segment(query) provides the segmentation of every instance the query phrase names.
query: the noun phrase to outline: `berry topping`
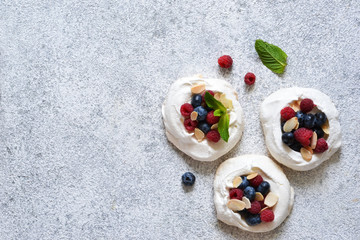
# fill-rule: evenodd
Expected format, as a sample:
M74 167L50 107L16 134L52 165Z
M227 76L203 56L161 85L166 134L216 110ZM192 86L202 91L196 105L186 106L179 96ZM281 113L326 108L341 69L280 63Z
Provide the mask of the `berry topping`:
M261 201L259 201L261 208L262 209L266 207L267 207L264 202L265 202L265 199Z
M249 214L245 217L245 221L246 221L248 225L253 226L261 223L261 221L260 214L254 214L256 215L250 214Z
M288 146L293 150L297 152L300 152L300 150L302 147L302 145L298 142L296 141L292 144Z
M192 105L188 103L186 103L182 105L180 109L181 115L185 117L189 117L191 113L192 113L194 109Z
M205 101L204 97L206 92L207 92L213 96L216 94L214 92L210 90L207 90L203 92L201 96L202 96L202 102L206 102Z
M256 191L261 193L264 196L268 195L267 194L270 190L270 185L267 181L263 181L257 188Z
M252 187L257 188L263 181L263 177L262 179L261 175L258 174L255 178L251 179L250 182Z
M319 153L321 153L327 150L328 149L328 145L325 139L323 138L321 138L317 140L317 142L316 146L314 150L314 152Z
M195 178L194 174L191 173L191 172L187 172L183 174L182 177L182 183L187 186L190 186L194 184L196 178Z
M224 55L222 56L218 59L218 63L220 67L225 68L229 68L231 67L233 62L232 58L228 55Z
M191 99L191 105L195 108L201 105L202 101L202 96L199 94L194 94Z
M315 125L316 127L320 127L326 122L327 118L325 114L326 113L320 112L319 112L315 114Z
M294 138L294 134L291 132L285 132L287 133L283 133L282 138L283 143L285 143L287 145L291 145L293 144L295 140Z
M211 127L208 123L204 122L200 122L199 124L198 122L197 128L198 128L205 134L207 134L211 129Z
M210 130L206 135L207 139L211 141L216 143L217 142L220 140L220 135L218 131L214 129L215 130Z
M308 114L306 115L305 115L303 124L304 126L305 127L311 129L315 126L315 116L312 114Z
M198 121L202 121L206 119L207 114L207 110L203 107L201 106L199 106L195 108L194 111L198 113L197 119Z
M322 128L317 127L313 130L316 132L318 139L321 138L323 138L324 134L324 130L323 132Z
M253 214L256 214L260 212L261 210L261 205L258 201L254 201L251 203L251 207L252 208L248 209L248 213L249 212Z
M274 215L273 211L269 209L265 209L265 210L261 212L260 217L261 217L261 221L266 222L271 222L273 221L275 216Z
M248 85L253 85L255 83L256 77L253 73L248 72L245 76L244 78L244 82Z
M310 142L310 138L312 137L313 133L313 131L306 128L299 128L294 132L294 136L296 140L297 141L304 146L309 146Z
M307 98L306 98L302 100L300 104L300 108L303 113L307 113L311 111L315 105L314 104L312 100Z
M243 191L241 189L235 188L236 189L231 189L230 192L230 199L235 199L242 200L243 195Z
M299 111L295 113L297 114L295 115L298 119L299 125L299 127L302 127L303 126L304 118L306 114L302 113L304 112Z
M249 180L248 181L246 176L242 176L241 179L242 177L242 182L238 187L238 188L243 190L250 185Z
M280 113L283 120L287 121L288 120L292 118L296 115L295 111L290 107L286 107L282 109Z
M255 189L253 187L249 186L247 186L244 190L244 196L248 198L251 201L253 201L255 197Z
M198 121L193 121L189 118L188 118L184 120L184 125L187 131L194 131L194 130L196 127L198 123L196 122Z
M209 111L206 117L206 121L210 124L212 125L213 124L217 123L219 121L220 117L216 116L214 116L214 111L210 111L210 113Z

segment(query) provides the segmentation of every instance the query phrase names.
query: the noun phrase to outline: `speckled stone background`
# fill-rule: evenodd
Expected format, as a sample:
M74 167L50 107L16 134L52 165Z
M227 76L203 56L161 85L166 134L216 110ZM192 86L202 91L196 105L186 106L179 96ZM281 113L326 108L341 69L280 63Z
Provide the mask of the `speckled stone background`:
M359 119L360 75L360 2L356 0L250 1L178 1L174 0L142 1L127 0L119 1L43 1L39 0L25 1L1 0L0 5L0 205L0 239L360 239ZM343 147L331 159L312 171L298 172L283 167L296 192L295 203L292 213L282 225L272 232L260 234L248 233L218 221L215 214L212 185L216 168L227 158L247 153L259 153L268 155L259 121L259 105L266 96L280 88L292 86L314 87L331 96L339 111L343 134ZM171 83L178 78L200 73L205 76L226 79L237 89L245 114L245 129L241 142L228 154L213 163L203 163L190 159L166 140L161 115L161 106ZM262 65L254 49L254 43L257 37L279 46L289 55L285 74L276 75ZM217 65L217 58L224 54L232 55L235 64L230 71L221 71ZM182 187L180 177L186 171L194 172L197 178L195 186L189 189ZM256 73L257 79L254 87L248 88L244 85L243 78L248 71Z

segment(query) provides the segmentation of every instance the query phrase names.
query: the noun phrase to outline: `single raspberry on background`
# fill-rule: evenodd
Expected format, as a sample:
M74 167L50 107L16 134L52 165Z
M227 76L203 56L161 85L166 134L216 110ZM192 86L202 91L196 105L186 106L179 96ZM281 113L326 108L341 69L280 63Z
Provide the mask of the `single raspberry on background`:
M249 212L253 214L256 214L260 212L261 210L261 205L258 201L254 201L251 203L251 207L252 208L248 209L248 213Z
M314 150L314 152L319 153L321 153L327 150L328 149L328 145L325 139L323 138L321 138L317 140L317 142L316 146Z
M214 129L215 130L211 130L206 134L206 138L211 141L216 143L217 142L220 140L220 135L218 131Z
M312 137L313 133L313 131L309 129L305 128L298 128L294 133L295 140L297 141L305 147L310 145L310 138Z
M266 222L272 222L274 219L274 213L273 211L269 209L266 209L260 213L260 215L261 221Z
M233 188L235 189L231 189L229 193L230 197L230 199L235 199L242 200L243 195L243 191L241 189Z
M300 108L301 112L306 113L311 111L315 105L314 104L312 100L307 98L306 98L302 100L300 104Z
M210 111L210 113L209 111L206 117L206 121L210 124L212 125L213 124L217 123L219 121L220 117L216 116L214 116L214 111Z
M218 64L221 66L219 67L226 68L230 68L232 66L233 62L232 58L228 55L225 55L221 56L218 60Z
M251 187L252 185L255 189L256 188L263 182L263 179L261 175L257 175L256 177L250 180Z
M194 109L192 105L190 103L186 103L182 105L180 109L181 115L185 117L189 117L191 113L192 113Z
M256 77L253 73L248 72L245 76L244 78L244 82L248 85L253 85L255 83Z
M294 117L295 117L296 114L294 110L290 107L286 107L282 109L280 113L281 114L281 118L286 121Z
M184 125L187 131L194 131L194 130L196 127L198 123L197 121L193 121L189 118L188 118L184 120Z

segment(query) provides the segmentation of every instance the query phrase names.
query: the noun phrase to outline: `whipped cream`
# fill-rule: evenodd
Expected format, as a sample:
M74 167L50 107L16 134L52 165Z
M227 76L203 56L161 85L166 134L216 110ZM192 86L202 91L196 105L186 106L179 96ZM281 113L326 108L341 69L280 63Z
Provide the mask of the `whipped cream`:
M273 93L262 102L260 112L260 117L265 137L266 144L272 156L279 162L286 166L295 170L302 171L313 169L332 156L341 146L341 129L338 119L339 113L329 97L323 93L315 89L309 88L301 88L296 87L292 88L281 89ZM292 149L282 142L281 136L282 136L280 121L281 118L280 111L294 100L304 99L305 98L312 99L317 109L325 113L329 122L329 137L326 139L329 149L322 153L314 153L311 160L309 162L303 159L300 153L292 150Z
M228 159L219 166L216 173L214 183L214 200L217 213L217 218L227 224L235 226L243 230L254 232L265 232L270 231L279 226L290 213L293 206L294 198L294 191L285 175L280 167L269 158L262 155L244 155L234 158ZM248 225L245 220L239 213L234 212L230 209L226 205L229 200L229 189L233 187L232 182L235 177L247 175L253 172L257 172L263 177L264 181L270 182L270 191L276 194L279 198L277 204L272 209L275 216L274 221L270 222L263 222L257 225L253 226Z
M175 81L171 86L168 95L162 106L162 113L167 137L177 148L193 158L200 161L213 161L220 157L232 149L241 138L244 126L243 113L241 106L237 99L237 93L229 83L220 79L208 79L197 76L184 78ZM193 84L205 83L206 90L211 90L221 92L226 94L226 98L232 100L233 105L233 109L228 112L230 117L229 130L229 138L227 143L222 138L216 143L207 140L206 138L199 143L194 136L194 132L188 132L183 125L183 118L180 112L180 108L182 104L190 102L192 94L191 89Z

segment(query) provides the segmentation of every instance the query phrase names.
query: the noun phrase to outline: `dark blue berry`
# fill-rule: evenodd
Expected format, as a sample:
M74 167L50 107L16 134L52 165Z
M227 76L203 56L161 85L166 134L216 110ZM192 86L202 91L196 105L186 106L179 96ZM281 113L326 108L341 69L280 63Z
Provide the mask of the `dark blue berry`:
M246 221L248 225L253 226L261 223L261 221L260 214L248 214L247 216L246 214L245 221Z
M249 181L248 181L246 176L241 176L242 180L242 182L238 187L238 188L243 190L250 185Z
M284 133L283 129L285 122L286 121L282 122L281 123L281 129L282 133Z
M202 121L205 120L208 112L207 111L204 107L200 106L197 107L193 110L196 111L198 114L197 119L198 121Z
M298 111L297 113L296 111L296 116L298 119L299 124L299 128L303 126L304 122L304 118L306 114L300 111Z
M182 177L182 183L187 186L192 186L194 183L196 178L195 177L191 172L187 172L183 174Z
M312 114L307 114L304 118L304 127L309 128L307 129L312 129L315 125L315 116Z
M201 105L202 101L202 96L199 94L194 94L191 99L191 103L194 108L195 108Z
M318 140L319 139L324 137L324 130L323 132L322 128L319 127L315 127L314 131L316 132Z
M253 201L255 197L255 193L256 193L254 188L250 186L247 186L244 190L244 196L246 197L251 201Z
M299 142L295 141L294 142L292 145L289 145L290 148L295 151L300 152L300 150L302 147L302 146Z
M293 144L295 140L294 138L294 134L291 132L286 132L285 133L284 132L282 136L282 140L286 145L290 145Z
M207 134L211 129L211 127L207 122L203 121L205 122L201 122L197 125L197 129L198 128L205 134Z
M263 181L257 188L257 192L260 192L264 197L270 190L270 185L267 181Z
M327 118L325 114L326 113L320 112L319 112L315 114L315 125L316 127L320 127L326 122Z

